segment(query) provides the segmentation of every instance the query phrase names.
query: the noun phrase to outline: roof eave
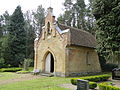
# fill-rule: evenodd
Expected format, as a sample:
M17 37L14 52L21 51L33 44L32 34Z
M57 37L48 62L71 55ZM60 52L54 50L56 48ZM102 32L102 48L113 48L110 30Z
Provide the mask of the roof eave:
M90 46L86 46L74 44L67 44L66 48L67 47L73 46L78 47L84 47L89 48L96 49L96 47Z

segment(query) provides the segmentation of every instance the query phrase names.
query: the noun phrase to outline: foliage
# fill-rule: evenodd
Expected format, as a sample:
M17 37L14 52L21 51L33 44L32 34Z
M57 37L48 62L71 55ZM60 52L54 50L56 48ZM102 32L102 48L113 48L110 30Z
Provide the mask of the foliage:
M27 71L28 70L30 65L32 61L32 59L25 59L24 62L23 66L23 70Z
M26 36L26 58L34 59L34 41L36 36L35 33L35 29L33 25L32 26L33 21L32 17L33 17L31 12L29 11L27 11L24 15L25 20L25 24Z
M115 68L118 68L118 65L112 63L108 63L106 64L102 67L103 71L111 71Z
M33 21L33 25L35 29L37 35L38 37L40 33L41 33L43 25L44 25L45 14L45 10L42 6L41 4L39 7L38 5L37 11L34 11L33 14L33 19L34 17Z
M77 84L77 79L81 79L88 80L94 82L106 81L112 76L110 75L105 74L103 75L90 76L77 78L72 78L71 81L72 84L75 85Z
M12 66L10 67L17 66L22 66L23 64L24 59L28 59L26 58L32 59L31 67L32 66L35 64L33 63L34 57L34 41L36 37L36 34L38 38L38 30L40 30L44 24L44 19L45 15L44 8L41 6L38 7L37 11L31 12L32 11L27 11L24 15L24 17L20 6L18 6L15 10L13 14L11 16L6 10L5 13L2 15L0 15L0 58L2 58L1 60L5 59L4 60L5 67ZM39 33L40 35L40 32Z
M100 83L99 86L99 90L120 90L120 88L112 86L107 83Z
M118 68L118 65L111 63L107 63L104 57L99 55L99 59L102 71L108 71L108 72L113 70L114 68Z
M120 64L120 42L119 44L120 40L120 27L119 23L120 19L120 1L116 0L94 0L93 11L95 17L97 21L96 23L98 28L97 32L96 33L98 44L97 49L100 54L108 61L106 62L117 63L119 66Z
M89 88L91 89L95 89L97 87L97 83L95 82L89 82Z
M0 62L2 62L3 64L2 65L0 65L0 67L6 67L7 66L5 62L7 61L5 59L4 57L6 57L6 54L5 54L5 48L7 47L7 43L6 44L7 36L9 36L7 34L8 33L8 29L7 29L10 21L10 16L6 10L4 14L0 16ZM4 63L3 63L4 62Z
M89 1L88 5L85 4L85 0L75 0L77 1L71 0L65 0L64 4L65 8L65 9L64 13L59 16L58 18L58 22L66 25L81 29L85 30L93 34L95 33L95 27L96 25L94 24L95 20L93 15L92 12L92 6L93 2L94 1L90 0Z
M12 66L16 66L14 67L21 65L22 65L22 63L25 57L26 43L26 32L24 28L25 23L24 20L23 14L21 10L21 8L22 7L18 6L17 7L12 15L10 20L10 24L8 28L9 29L8 42L7 40L8 45L7 50L6 54L7 52L7 57L4 58L7 60L6 63L11 65Z
M3 68L5 66L4 63L5 62L3 58L0 58L0 68Z
M22 70L22 68L2 68L1 67L0 72L16 72Z

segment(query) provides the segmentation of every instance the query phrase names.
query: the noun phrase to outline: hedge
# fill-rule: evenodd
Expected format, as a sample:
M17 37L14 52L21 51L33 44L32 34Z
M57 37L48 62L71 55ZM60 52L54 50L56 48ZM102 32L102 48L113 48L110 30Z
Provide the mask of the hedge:
M92 89L96 88L97 87L97 83L95 82L89 82L89 88Z
M99 90L120 90L120 88L109 85L105 83L101 83L100 85L99 83Z
M21 71L23 69L21 68L2 68L1 67L0 72L14 72Z
M77 81L77 79L81 79L88 80L94 82L107 81L111 76L112 75L105 74L103 75L90 76L77 78L73 78L71 79L71 83L74 85L76 85Z

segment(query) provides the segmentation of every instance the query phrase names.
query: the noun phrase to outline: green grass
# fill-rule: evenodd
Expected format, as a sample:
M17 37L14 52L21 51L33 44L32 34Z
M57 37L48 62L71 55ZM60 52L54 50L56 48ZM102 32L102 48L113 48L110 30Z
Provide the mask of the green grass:
M56 77L41 77L38 79L31 80L25 81L24 81L13 83L8 84L0 85L0 90L71 90L69 89L63 88L59 86L61 84L70 83L70 78L66 78ZM8 76L12 75L10 74L12 73L7 73Z
M19 77L21 75L16 74L16 73L4 72L0 72L0 81L3 80L11 79Z
M33 71L34 67L29 67L29 70L27 71Z
M32 80L24 81L16 82L8 84L0 85L0 90L71 90L69 89L63 88L58 85L69 83L72 83L70 82L71 78L54 77L40 77L40 78ZM0 73L0 82L3 80L5 80L19 77L21 74L12 73L8 72L3 72L5 73Z

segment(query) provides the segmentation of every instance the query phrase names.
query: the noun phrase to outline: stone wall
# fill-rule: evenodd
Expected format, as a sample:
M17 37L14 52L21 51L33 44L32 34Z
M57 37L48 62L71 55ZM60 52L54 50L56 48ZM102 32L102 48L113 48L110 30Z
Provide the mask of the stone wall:
M93 73L101 72L101 70L98 57L97 52L96 53L95 49L91 48L81 47L70 46L72 47L67 47L68 57L68 64L67 62L68 66L67 68L68 75L72 75L72 77L74 73L74 75L77 74L75 75L79 74L78 75L82 74Z

